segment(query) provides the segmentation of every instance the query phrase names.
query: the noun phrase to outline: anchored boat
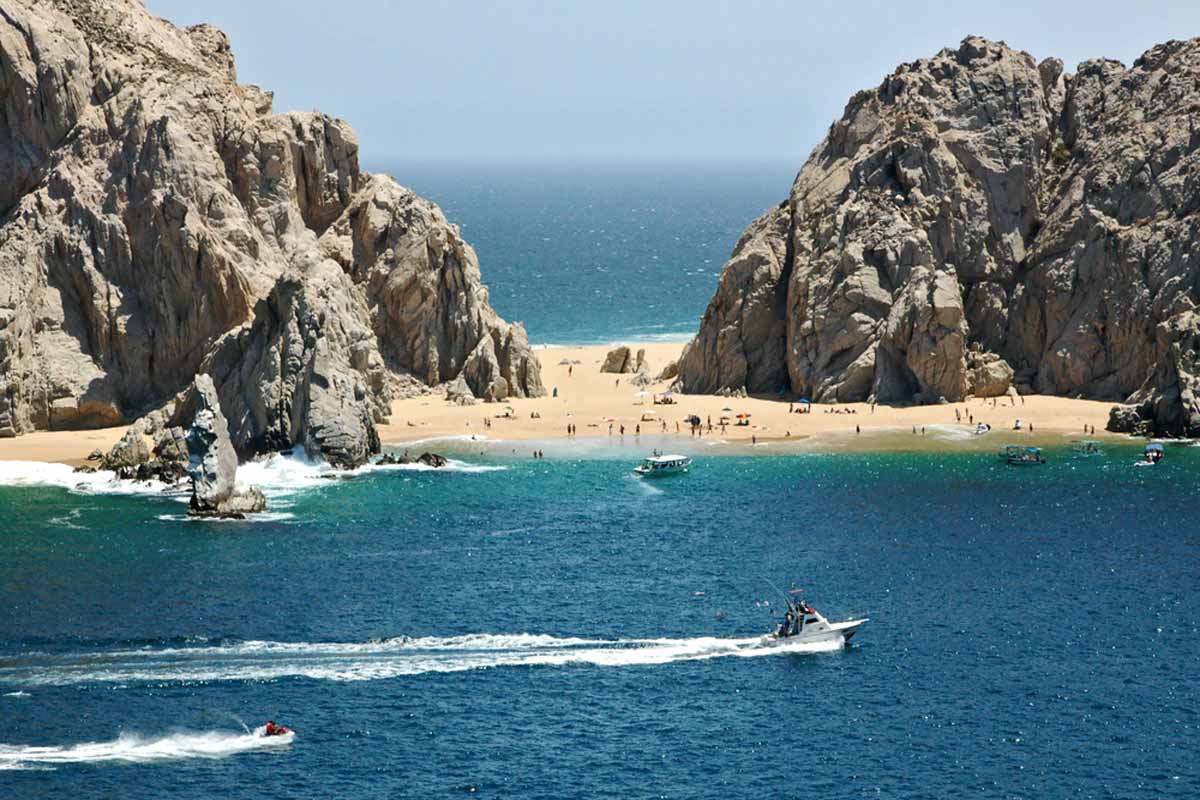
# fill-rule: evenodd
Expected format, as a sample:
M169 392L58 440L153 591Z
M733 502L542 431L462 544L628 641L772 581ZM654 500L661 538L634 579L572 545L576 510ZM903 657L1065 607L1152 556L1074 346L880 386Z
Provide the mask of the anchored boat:
M1007 445L999 452L999 457L1010 465L1026 465L1045 464L1046 460L1042 453L1041 448L1031 446Z
M664 455L656 451L644 460L643 463L634 468L635 473L644 477L653 477L685 473L687 472L692 462L692 457L681 455Z
M1080 458L1088 458L1103 455L1102 451L1098 442L1093 440L1080 440L1073 443L1072 450L1073 457Z

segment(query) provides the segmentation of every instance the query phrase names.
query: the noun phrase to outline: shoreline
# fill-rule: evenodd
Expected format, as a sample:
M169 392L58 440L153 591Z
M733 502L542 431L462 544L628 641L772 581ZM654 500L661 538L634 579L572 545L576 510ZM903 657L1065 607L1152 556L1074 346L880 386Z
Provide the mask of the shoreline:
M626 447L685 449L713 454L767 454L827 452L888 452L997 449L1006 444L1054 446L1089 437L1105 443L1134 442L1134 438L1104 431L1111 402L1036 395L1021 398L1014 406L1008 397L909 407L876 406L873 413L868 403L813 404L811 413L790 413L788 400L712 395L676 395L673 405L653 404L654 395L667 391L671 381L655 381L643 388L630 384L631 375L599 372L610 345L542 345L533 347L541 359L546 396L460 406L449 403L437 392L392 402L390 422L377 426L384 447L400 449L438 441L470 441L511 450L536 442L558 451L555 443L603 449ZM84 465L92 450L108 451L129 426L79 431L39 431L0 441L0 461L23 461ZM645 349L650 376L656 378L669 361L677 359L686 342L627 342L634 354ZM702 417L703 435L693 437L683 417L692 414ZM748 414L749 424L718 426L722 415L734 422L737 414ZM975 421L993 425L987 435L972 435ZM1012 430L1014 419L1022 419L1022 430ZM1084 433L1084 425L1097 428L1095 434ZM576 434L567 436L567 425L575 426Z

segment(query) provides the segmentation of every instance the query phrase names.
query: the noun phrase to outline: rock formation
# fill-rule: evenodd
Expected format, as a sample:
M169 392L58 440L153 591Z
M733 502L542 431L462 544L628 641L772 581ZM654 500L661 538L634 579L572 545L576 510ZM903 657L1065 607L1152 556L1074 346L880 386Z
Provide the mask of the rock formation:
M1198 286L1200 182L1200 39L1167 42L1148 51L1130 67L1104 60L1086 62L1071 76L1055 58L1040 62L1001 43L972 37L936 56L902 66L877 88L856 94L797 176L788 200L756 220L737 243L695 337L679 361L680 384L686 392L709 392L744 387L753 393L789 392L822 401L931 402L974 394L1004 394L1007 389L1127 401L1160 433L1200 435Z
M192 494L189 505L189 514L195 516L239 517L265 509L265 498L257 488L239 489L236 484L237 454L230 438L227 421L221 409L217 390L211 378L205 374L200 374L194 380L194 397L195 415L186 437L190 457L188 471L192 481Z
M84 428L126 422L183 396L196 373L212 374L240 456L300 445L339 464L356 465L379 448L375 424L386 417L392 395L416 382L431 386L462 377L478 397L543 395L538 363L519 324L507 324L491 309L475 254L437 207L386 177L360 170L356 136L346 123L319 113L273 113L270 92L238 83L227 38L207 24L180 29L149 14L137 0L4 0L0 13L0 409L0 437L40 429Z
M633 369L631 350L628 346L621 345L614 348L607 353L600 369L601 373L610 373L621 374L631 372Z

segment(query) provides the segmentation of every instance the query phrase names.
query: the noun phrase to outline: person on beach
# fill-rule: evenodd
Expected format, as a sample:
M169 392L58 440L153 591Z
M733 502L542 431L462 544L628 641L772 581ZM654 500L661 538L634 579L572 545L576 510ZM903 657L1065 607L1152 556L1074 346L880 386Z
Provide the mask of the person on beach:
M613 432L613 424L609 422L608 429L608 434L611 438L611 436Z
M640 436L640 423L635 426L635 436Z
M569 377L573 375L573 366L569 365L568 368L568 375Z
M621 425L619 430L620 434L620 436L624 437L625 430L624 425Z
M859 425L856 424L856 434L861 434L861 430Z
M752 445L756 445L756 436L754 435L752 435Z

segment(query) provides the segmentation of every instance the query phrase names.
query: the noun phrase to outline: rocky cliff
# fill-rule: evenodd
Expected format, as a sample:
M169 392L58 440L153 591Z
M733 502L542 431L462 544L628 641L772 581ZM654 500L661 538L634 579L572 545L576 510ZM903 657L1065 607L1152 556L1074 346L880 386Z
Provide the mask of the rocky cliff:
M135 0L0 0L0 428L0 436L35 430L92 427L128 421L181 395L200 371L213 375L240 456L301 444L339 463L356 464L379 447L374 424L385 418L393 394L461 378L480 397L541 395L539 367L520 324L507 324L491 309L475 255L438 208L385 176L361 171L355 134L344 122L318 113L273 114L271 93L239 82L225 34L205 24L181 30L151 15Z
M1129 402L1161 433L1200 435L1197 358L1200 246L1200 40L1167 42L1148 51L1130 67L1104 60L1086 62L1070 75L1055 58L1040 62L1001 43L973 37L926 60L903 65L877 88L855 95L796 177L789 199L754 222L738 242L696 336L679 362L681 388L694 393L745 387L753 393L789 392L824 401L924 402L1003 393L1012 382L1021 390Z

